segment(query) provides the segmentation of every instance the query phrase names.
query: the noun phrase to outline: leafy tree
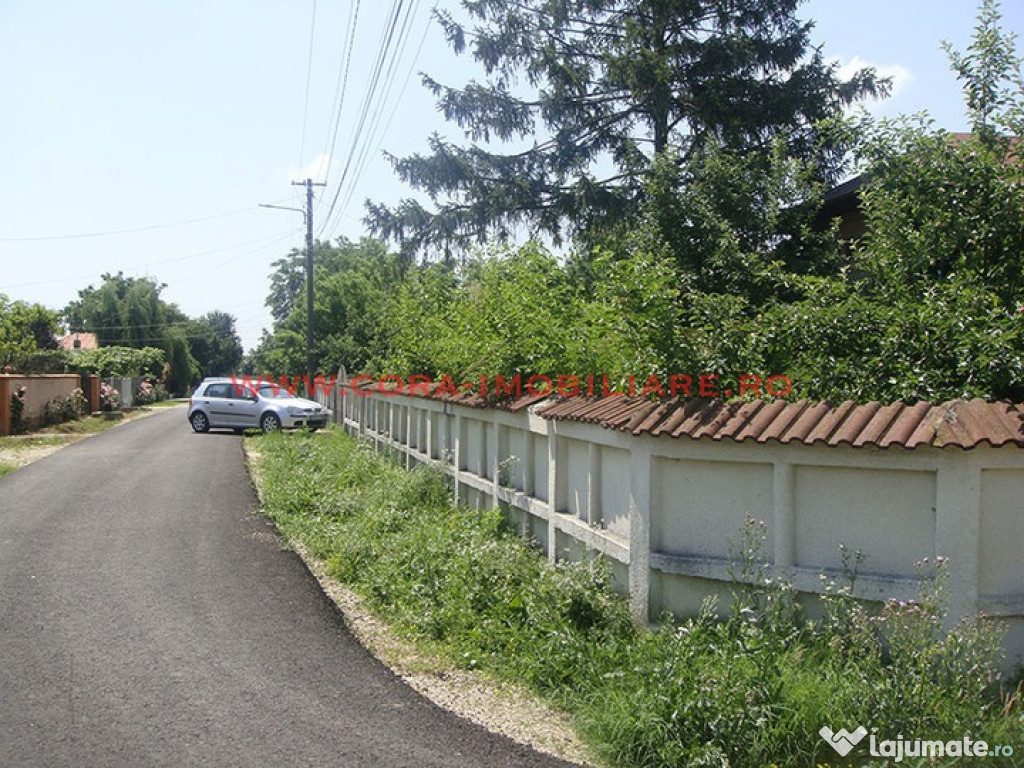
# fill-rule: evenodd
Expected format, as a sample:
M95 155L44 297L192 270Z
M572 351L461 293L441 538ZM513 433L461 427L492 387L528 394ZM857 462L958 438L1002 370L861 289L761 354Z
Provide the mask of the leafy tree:
M72 330L96 333L100 346L125 346L135 348L158 346L163 349L170 368L167 378L168 389L173 392L184 393L198 374L198 367L189 349L185 328L189 319L178 307L163 300L160 295L166 286L147 278L126 277L120 271L116 275L104 274L99 287L90 286L80 291L78 300L72 302L62 311L66 321Z
M900 291L917 296L935 282L960 280L986 286L999 296L1004 310L1016 310L1024 283L1024 264L1019 257L1024 250L1024 170L1014 156L1016 152L1007 140L990 141L977 134L963 137L932 129L929 124L884 123L876 127L865 150L871 161L868 169L869 181L860 197L868 229L858 255L861 268L871 277L872 285L885 294Z
M860 152L867 163L868 182L861 198L869 231L859 253L862 267L871 278L871 285L884 295L899 291L918 297L934 283L972 285L996 295L1003 311L1016 313L1021 303L1024 277L1024 169L1019 152L1019 136L1006 132L1024 126L1024 83L1021 78L1022 59L1015 53L1014 36L1002 31L998 1L983 0L969 52L961 54L946 46L954 70L962 81L967 109L974 131L966 137L935 129L927 119L874 122L868 120L863 128L867 138Z
M72 331L83 331L96 333L100 346L112 346L121 345L135 347L143 346L155 340L160 341L161 330L168 321L166 303L158 298L165 286L147 278L126 277L119 271L115 276L108 273L102 274L102 283L97 287L89 286L79 292L79 298L67 305L63 312L65 320Z
M446 350L458 342L453 337L449 315L459 286L459 278L451 264L437 263L410 270L405 279L397 288L388 308L387 322L392 331L383 368L388 372L401 375L418 374L434 376L452 371Z
M56 337L60 331L59 319L56 313L38 304L32 304L21 301L9 301L6 296L0 293L0 369L10 366L24 372L36 372L37 365L30 365L31 370L26 370L26 362L44 352L54 352L56 347ZM62 371L62 358L50 354L45 358Z
M202 376L228 375L238 371L242 361L244 351L235 326L235 318L227 312L214 311L188 322L186 329L191 354L195 360Z
M305 283L306 279L305 264L305 250L293 249L288 255L272 263L273 270L270 276L270 290L265 303L270 311L275 324L281 324L297 309L304 307ZM332 248L331 244L318 241L314 243L313 254L314 265L323 264L329 259Z
M187 336L182 328L178 327L167 328L164 339L163 348L167 357L167 365L163 376L167 390L177 396L184 395L190 390L191 384L199 378L200 372L196 363L190 352Z
M659 155L670 152L683 165L709 145L737 154L768 149L780 137L793 157L812 159L822 179L831 180L842 161L843 149L818 133L820 122L840 116L844 107L866 95L885 91L872 70L862 70L845 83L810 40L811 25L795 18L801 0L523 0L463 0L462 7L477 26L470 31L447 11L436 14L455 52L470 49L487 74L487 81L453 89L425 77L446 117L463 128L471 144L465 148L436 135L430 139L430 154L392 160L399 177L432 197L436 211L408 199L393 209L371 203L367 220L376 234L404 241L407 247L444 246L491 234L505 235L519 223L557 240L565 234L591 233L633 215L644 196L645 180ZM489 149L495 141L513 145L506 154Z
M770 298L792 299L798 295L791 284L793 274L835 274L842 264L837 240L831 231L815 232L810 228L824 190L813 163L791 156L780 136L768 148L736 153L711 142L693 154L687 164L681 165L672 152L663 153L651 166L639 214L602 241L606 249L626 254L639 250L658 252L673 262L690 287L703 292L736 294L747 297L757 305Z
M973 133L986 143L994 143L1000 138L1024 136L1024 116L1021 109L1021 94L1024 90L1021 69L1022 58L1018 56L1015 45L1016 35L1003 31L1001 10L999 0L982 0L971 44L964 53L956 51L949 42L943 42L943 47L950 59L952 69L963 83L966 106Z
M388 305L404 277L408 264L406 260L388 252L382 242L368 238L356 243L341 238L335 247L328 243L317 243L314 248L314 316L315 332L314 361L318 372L332 374L343 364L350 371L364 370L372 362L379 362L384 355L390 330L386 318ZM247 361L247 367L262 373L281 375L305 371L305 334L306 322L304 253L294 250L289 256L276 261L267 303L276 322L272 333L265 333Z
M563 263L538 244L529 243L517 249L498 248L469 260L458 272L443 263L422 268L409 276L392 304L391 326L393 330L386 370L400 375L425 374L435 378L448 374L458 383L484 376L492 383L498 374L508 379L518 374L523 385L531 375L609 376L610 382L619 383L631 373L667 373L674 349L678 317L678 276L672 265L658 254L638 251L623 259L601 251L583 265Z

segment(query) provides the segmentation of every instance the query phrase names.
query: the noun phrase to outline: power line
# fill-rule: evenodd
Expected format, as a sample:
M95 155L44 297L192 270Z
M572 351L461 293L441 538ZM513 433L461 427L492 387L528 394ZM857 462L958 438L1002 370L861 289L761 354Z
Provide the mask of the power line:
M347 178L353 160L362 138L373 100L378 91L378 87L401 11L404 0L392 0L387 21L378 48L378 52L360 110L360 116L355 128L342 174L323 225L319 231L321 235L330 221Z
M198 318L190 318L187 320L145 324L131 324L120 323L116 325L108 326L91 325L78 328L73 332L86 332L97 333L103 331L121 330L129 327L137 329L168 328L174 328L185 327L193 322ZM236 322L242 319L252 319L265 314L262 310L258 312L249 311L249 313L244 315L239 313L230 312L222 309L217 309L219 311L232 316Z
M370 82L349 151L345 167L332 200L331 208L320 229L320 234L336 228L339 218L345 214L367 165L383 140L383 135L392 122L425 43L430 26L424 25L424 32L402 87L386 121L382 122L395 87L398 67L406 57L410 35L419 7L419 0L412 0L402 16L403 2L393 3Z
M360 150L359 156L356 162L356 170L349 185L347 194L341 208L342 211L346 210L370 155L374 136L378 137L377 147L383 138L379 132L380 122L387 104L390 99L395 83L397 65L404 55L407 48L411 19L417 8L417 1L413 0L409 6L398 34L398 50L396 54L391 56L384 79L385 84L383 96L377 100L370 122L370 128L367 133L367 138Z
M415 55L410 63L406 78L399 92L387 121L381 126L378 118L370 135L375 135L379 138L371 150L367 144L367 149L361 157L353 182L349 187L349 191L341 208L342 212L346 211L354 193L356 185L361 177L370 159L378 150L402 102L403 97L425 43L429 30L429 25L424 25L423 33ZM381 113L386 102L381 101Z
M217 214L165 223L140 227L82 233L55 235L20 237L10 237L0 238L0 242L8 243L53 241L102 237L136 233L176 227L227 217L255 210L255 205L244 208Z
M199 272L191 273L185 277L175 281L174 285L176 286L193 281L225 267L251 255L252 251L247 251L227 259ZM289 239L293 237L293 231L288 232L267 242L266 246Z
M325 153L327 160L323 180L329 178L339 128L345 99L347 94L348 81L355 41L360 7L360 0L356 0L350 7L347 36L342 48L347 47L347 51L339 61L339 67L333 102L335 107L332 117L332 128L328 134L329 145L325 144ZM318 209L322 199L318 200Z
M157 266L198 258L212 254L265 243L277 242L294 235L294 228L288 231L252 241L208 250L184 256L153 262L136 267L134 271L139 272ZM58 278L4 286L5 290L43 285L89 280L96 279L96 272L85 275Z
M310 91L314 50L317 9L317 0L313 0L312 18L310 28L305 92L303 114L302 132L301 137L299 159L300 167L304 156L307 126Z

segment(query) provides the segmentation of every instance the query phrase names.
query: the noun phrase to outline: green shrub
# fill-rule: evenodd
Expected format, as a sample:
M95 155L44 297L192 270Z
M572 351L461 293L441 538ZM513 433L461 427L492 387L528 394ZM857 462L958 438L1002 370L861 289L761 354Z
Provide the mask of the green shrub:
M24 422L24 400L27 389L25 386L21 386L10 396L10 429L12 434L18 434L22 432L26 426Z
M51 399L45 403L43 408L42 423L47 426L51 426L80 418L85 408L85 398L82 390L76 388L71 394Z
M107 346L96 349L77 352L74 357L75 367L95 373L103 377L130 377L148 375L156 377L161 375L165 361L165 351L154 347L135 348L120 346Z
M100 411L109 412L120 410L121 400L120 392L113 386L104 382L100 384Z

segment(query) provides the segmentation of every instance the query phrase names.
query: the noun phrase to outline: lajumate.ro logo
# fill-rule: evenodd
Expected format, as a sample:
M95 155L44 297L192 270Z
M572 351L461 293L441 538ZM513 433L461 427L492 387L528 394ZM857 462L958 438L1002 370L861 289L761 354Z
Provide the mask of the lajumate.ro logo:
M834 732L827 725L820 729L819 734L840 756L845 757L852 751L867 737L867 751L870 756L890 758L897 764L905 758L930 757L1011 757L1014 753L1013 745L989 745L985 740L974 740L969 736L947 741L939 740L907 739L901 733L894 739L879 739L874 730L869 734L866 728L858 726L852 732L842 728Z

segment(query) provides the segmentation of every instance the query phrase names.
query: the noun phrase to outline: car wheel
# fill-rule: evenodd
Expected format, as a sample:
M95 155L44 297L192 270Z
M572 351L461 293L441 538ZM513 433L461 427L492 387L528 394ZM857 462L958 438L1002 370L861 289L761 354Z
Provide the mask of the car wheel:
M279 417L275 414L271 412L267 412L261 418L260 423L261 429L266 433L275 432L281 429L281 422Z
M190 417L190 423L195 432L200 433L204 433L209 431L210 426L208 418L202 411L195 411Z

